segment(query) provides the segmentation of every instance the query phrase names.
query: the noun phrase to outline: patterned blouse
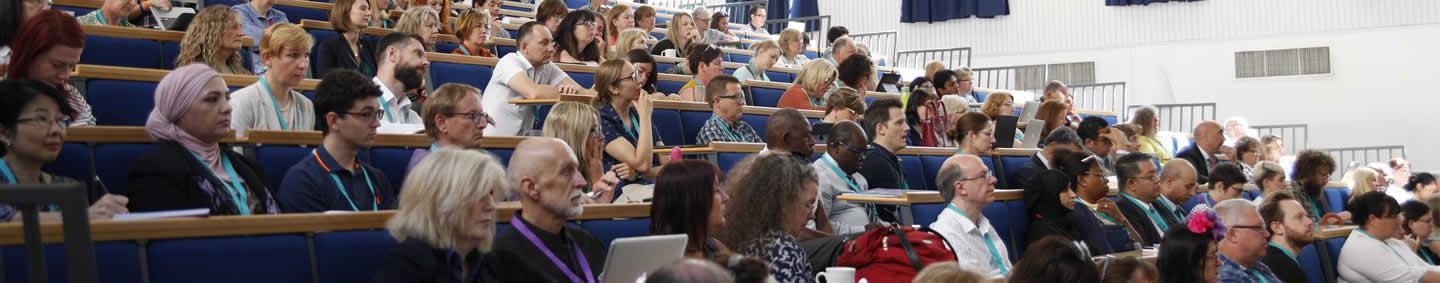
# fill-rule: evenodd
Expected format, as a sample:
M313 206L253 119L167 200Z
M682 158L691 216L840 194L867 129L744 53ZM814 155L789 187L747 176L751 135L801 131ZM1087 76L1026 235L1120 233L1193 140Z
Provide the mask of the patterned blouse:
M764 259L770 264L773 277L780 283L813 283L814 275L806 253L801 247L796 239L778 230L773 230L762 235L758 238L747 242L740 251L741 254L760 257Z

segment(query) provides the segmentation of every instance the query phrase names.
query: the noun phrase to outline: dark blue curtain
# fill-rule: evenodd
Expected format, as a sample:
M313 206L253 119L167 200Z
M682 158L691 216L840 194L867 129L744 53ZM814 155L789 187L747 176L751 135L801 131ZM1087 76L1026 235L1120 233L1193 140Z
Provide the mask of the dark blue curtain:
M927 23L942 22L947 20L973 17L986 18L1009 14L1008 5L1008 0L902 0L902 16L901 21L907 23L916 23L923 22ZM1123 1L1121 0L1106 0L1110 1ZM1145 1L1143 0L1129 0L1133 1Z
M1175 2L1191 2L1202 1L1200 0L1106 0L1106 6L1117 6L1140 5L1147 5L1152 3Z

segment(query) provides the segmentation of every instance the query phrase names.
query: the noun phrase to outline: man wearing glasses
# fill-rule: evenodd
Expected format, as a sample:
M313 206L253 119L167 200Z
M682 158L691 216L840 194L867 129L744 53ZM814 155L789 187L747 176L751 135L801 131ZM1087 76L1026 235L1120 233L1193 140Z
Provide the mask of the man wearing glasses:
M1171 218L1164 217L1156 207L1155 202L1159 195L1159 173L1150 155L1143 153L1131 153L1120 157L1116 168L1121 193L1116 203L1120 211L1141 236L1141 243L1146 246L1157 245L1166 230L1173 226L1182 225Z
M457 83L448 83L439 87L423 106L422 115L425 132L433 141L432 145L427 149L415 150L406 168L413 168L430 153L442 147L456 147L471 150L482 150L483 130L495 123L481 106L480 99L481 91L469 85Z
M835 235L840 235L865 232L868 224L879 222L872 206L835 199L841 194L863 192L869 188L865 178L859 172L862 166L869 143L862 128L854 121L841 121L836 123L829 133L826 153L811 164L818 178L817 187L819 194L819 206L828 212L827 217Z
M747 123L740 121L745 103L739 80L731 75L720 75L711 80L709 87L705 89L706 100L711 107L714 114L704 123L697 138L697 143L702 145L714 142L732 142L755 143L763 142L753 128Z
M316 124L324 135L322 144L309 152L297 163L288 169L279 187L277 199L282 211L287 213L308 212L320 212L333 210L348 211L372 211L395 208L397 194L382 171L375 167L360 161L357 156L361 150L369 148L372 144L384 113L380 100L381 92L380 87L370 83L363 75L352 70L337 70L326 75L316 90L315 111L324 118Z
M936 183L941 193L949 204L939 215L934 223L929 226L944 237L954 249L959 265L964 269L985 274L989 277L1009 277L1012 267L1005 244L981 210L994 201L996 179L976 155L955 155L945 161L938 172Z
M1269 234L1255 205L1250 201L1238 198L1223 201L1215 205L1214 210L1225 228L1224 236L1219 241L1218 246L1220 265L1217 282L1281 282L1270 269L1259 260L1265 257Z

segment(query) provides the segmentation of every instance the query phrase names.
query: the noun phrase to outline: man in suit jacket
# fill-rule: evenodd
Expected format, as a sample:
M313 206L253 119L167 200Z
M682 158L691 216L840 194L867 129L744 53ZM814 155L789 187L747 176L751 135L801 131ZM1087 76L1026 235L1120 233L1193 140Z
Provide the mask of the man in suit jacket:
M1116 201L1120 211L1141 236L1141 243L1146 246L1158 244L1164 233L1173 223L1160 213L1154 202L1159 195L1159 173L1152 161L1153 157L1145 153L1129 153L1119 158L1116 165L1117 176L1121 192L1120 196Z
M1025 165L1018 170L1016 174L1019 180L1010 180L1012 184L1016 184L1016 188L1025 188L1028 184L1031 178L1040 172L1049 169L1054 169L1053 159L1057 156L1063 156L1056 153L1061 150L1066 150L1072 152L1076 152L1080 150L1079 146L1081 142L1079 137L1074 130L1067 127L1059 127L1043 140L1044 145L1041 151L1036 153Z
M1193 143L1180 151L1176 156L1190 162L1195 168L1197 180L1200 184L1204 184L1208 183L1210 168L1221 160L1216 157L1224 140L1221 125L1214 121L1204 121L1194 127L1192 134L1194 139Z
M1161 171L1158 187L1158 196L1151 203L1157 208L1157 212L1164 218L1169 225L1181 225L1189 211L1183 205L1196 196L1198 188L1196 181L1195 169L1188 161L1180 159L1173 159L1166 163Z

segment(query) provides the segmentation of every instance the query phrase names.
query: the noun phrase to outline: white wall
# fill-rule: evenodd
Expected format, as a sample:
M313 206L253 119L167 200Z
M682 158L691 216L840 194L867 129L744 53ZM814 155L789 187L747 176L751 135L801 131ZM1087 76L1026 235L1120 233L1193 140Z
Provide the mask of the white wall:
M1440 1L1266 0L1216 0L1194 3L1173 3L1136 7L1105 7L1099 1L1047 0L1011 0L1011 15L992 19L969 19L933 24L899 24L899 1L883 0L860 9L844 9L842 5L863 0L825 0L820 11L836 16L834 21L856 33L889 30L900 31L900 50L964 46L974 48L973 67L984 67L1089 61L1096 62L1097 82L1126 81L1131 104L1217 102L1217 117L1245 116L1256 125L1303 123L1309 125L1309 147L1316 148L1386 145L1404 145L1417 170L1440 170L1440 147L1430 146L1440 138L1440 127L1434 127L1434 111L1440 108L1440 98L1427 92L1440 76L1440 51ZM1241 51L1330 46L1332 75L1252 79L1234 79L1234 52ZM953 34L958 36L919 36L934 33Z

